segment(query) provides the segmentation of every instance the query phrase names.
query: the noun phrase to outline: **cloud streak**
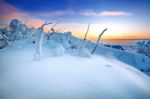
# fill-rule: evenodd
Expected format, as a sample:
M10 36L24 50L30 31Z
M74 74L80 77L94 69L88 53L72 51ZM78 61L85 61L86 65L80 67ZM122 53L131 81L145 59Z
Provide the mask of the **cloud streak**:
M99 13L92 10L84 10L86 11L82 11L80 14L80 15L87 16L130 16L133 14L131 13L130 13L122 11L105 11L99 12Z
M68 9L64 10L59 10L47 12L41 12L31 13L35 16L48 17L60 17L68 15L74 15L76 13L72 10Z
M98 17L103 16L101 17L110 16L129 16L133 14L131 13L120 11L108 11L96 12L92 10L88 9L89 10L85 10L81 12L79 11L75 11L71 9L61 10L52 11L48 12L27 12L23 11L12 5L6 2L1 2L0 5L0 20L1 24L5 24L7 23L12 19L17 19L15 18L22 20L23 22L27 22L26 24L29 26L34 27L38 27L42 24L44 23L44 22L47 17L52 18L52 17L55 18L60 17L60 18L64 16L68 16L71 15L76 16L80 15L81 16L86 16L84 17L88 16L89 18L89 16L93 17L94 16ZM42 18L40 17L44 17ZM3 22L5 23L2 23ZM44 18L45 17L45 19Z
M133 14L131 13L120 11L104 11L100 13L99 12L99 16L131 16Z
M73 10L58 10L59 11L49 12L49 13L45 13L46 16L57 17L57 16L73 15L74 14L74 11ZM44 14L44 13L43 14Z

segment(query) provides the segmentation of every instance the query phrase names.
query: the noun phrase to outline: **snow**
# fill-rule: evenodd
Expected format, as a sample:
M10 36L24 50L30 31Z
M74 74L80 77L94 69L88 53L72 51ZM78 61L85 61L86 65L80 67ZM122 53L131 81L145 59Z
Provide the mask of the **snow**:
M112 57L103 56L99 55L94 55L91 57L79 57L68 54L64 54L60 56L54 56L56 57L51 56L50 51L47 47L43 47L43 57L39 60L35 60L33 56L35 51L36 45L31 43L27 44L25 40L21 41L16 41L9 47L0 50L0 64L1 62L0 68L1 72L0 77L0 99L75 99L100 99L100 98L104 99L108 99L112 98L117 99L150 99L150 88L149 90L150 82L150 78L146 75L141 72L137 69L127 64L121 62Z
M102 45L98 44L94 54L90 55L96 43L77 38L73 36L70 32L62 33L54 32L47 34L43 31L43 27L52 23L46 23L41 26L42 27L37 29L33 28L29 28L19 20L15 19L10 22L9 29L0 29L0 47L3 49L0 49L0 99L75 99L101 99L108 99L112 98L117 99L150 99L150 77L147 75L150 75L150 58L139 54L127 51L106 47ZM39 54L39 57L37 61L37 54ZM36 49L38 46L38 50Z

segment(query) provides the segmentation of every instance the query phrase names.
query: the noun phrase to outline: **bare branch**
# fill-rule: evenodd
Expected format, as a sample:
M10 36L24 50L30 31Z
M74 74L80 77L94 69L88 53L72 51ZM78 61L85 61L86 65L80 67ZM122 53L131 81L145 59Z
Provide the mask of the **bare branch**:
M58 22L56 23L52 26L50 30L53 32L55 32L55 31L54 27L59 23L61 22Z
M85 41L89 30L89 28L91 23L89 23L88 26L87 31L85 35L84 39Z
M104 29L100 35L99 35L96 45L93 50L91 54L93 54L94 53L96 49L100 39L104 33L107 29L108 28Z
M44 26L51 24L53 23L51 22L47 23L46 21L43 25L40 25L42 26L37 29L42 29L43 31Z

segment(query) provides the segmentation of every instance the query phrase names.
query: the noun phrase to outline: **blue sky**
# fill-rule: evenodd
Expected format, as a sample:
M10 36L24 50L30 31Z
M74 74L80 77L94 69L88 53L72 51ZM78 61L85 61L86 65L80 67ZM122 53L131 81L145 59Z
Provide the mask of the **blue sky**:
M149 12L150 6L150 0L2 0L1 6L2 9L0 10L1 12L1 19L6 19L15 18L20 18L25 20L29 20L30 22L38 24L38 23L42 23L42 21L61 21L62 25L64 23L66 27L70 26L69 29L73 31L71 32L84 32L82 31L77 31L77 26L78 27L82 28L78 30L81 30L85 28L87 23L91 22L94 24L91 31L91 35L93 32L93 34L101 30L101 29L98 30L96 25L97 25L101 26L99 24L103 25L102 28L106 27L110 27L112 34L115 32L116 34L121 36L126 34L130 36L130 35L129 34L133 33L132 37L136 36L136 34L140 35L144 34L146 37L146 35L150 35L150 10ZM6 9L10 10L10 12L8 11L3 10ZM76 27L74 30L73 27ZM33 21L31 20L29 19L33 19ZM109 32L108 35L110 35ZM8 6L10 7L5 7ZM35 22L38 21L40 22ZM72 25L74 24L75 26Z

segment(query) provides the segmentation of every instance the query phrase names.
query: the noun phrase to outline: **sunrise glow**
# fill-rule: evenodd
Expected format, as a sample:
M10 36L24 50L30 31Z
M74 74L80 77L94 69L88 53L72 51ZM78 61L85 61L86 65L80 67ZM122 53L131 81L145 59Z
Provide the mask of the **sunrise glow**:
M136 1L138 2L133 2L134 0L129 1L131 2L126 2L126 0L121 0L117 1L113 0L108 0L109 2L101 0L96 2L98 2L99 3L92 2L96 5L90 6L87 2L86 7L79 7L78 6L77 2L73 0L75 4L70 8L65 8L65 2L63 7L59 9L60 4L54 5L57 7L51 7L46 5L42 5L36 10L37 6L32 4L33 8L29 10L27 4L23 7L20 6L23 4L21 1L18 1L18 4L14 4L12 1L8 0L4 1L2 0L0 4L0 10L1 14L0 15L1 26L8 23L11 19L13 19L17 18L21 20L30 27L34 27L37 28L41 26L44 22L49 21L56 23L54 22L61 21L59 22L61 23L56 26L56 30L59 32L66 32L70 31L71 32L76 36L82 39L86 31L89 21L91 25L89 30L88 39L93 40L97 39L97 36L101 33L103 29L108 28L108 31L103 35L102 39L150 39L150 25L148 15L149 17L148 9L149 7L145 4L146 0L143 5L142 1L138 0ZM50 26L47 26L45 29L46 32L50 30ZM101 4L104 4L103 9ZM115 5L121 5L117 7ZM82 2L77 1L80 3L82 4ZM115 6L115 10L114 8L113 6ZM140 6L140 10L138 9ZM75 8L77 7L80 9ZM108 3L108 5L105 4ZM43 10L40 9L45 9Z

